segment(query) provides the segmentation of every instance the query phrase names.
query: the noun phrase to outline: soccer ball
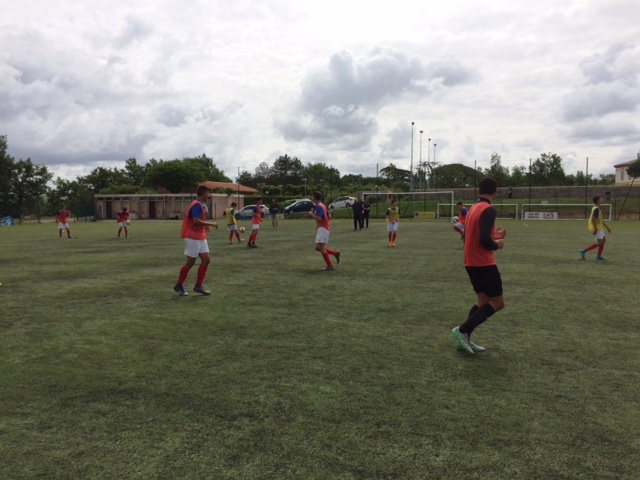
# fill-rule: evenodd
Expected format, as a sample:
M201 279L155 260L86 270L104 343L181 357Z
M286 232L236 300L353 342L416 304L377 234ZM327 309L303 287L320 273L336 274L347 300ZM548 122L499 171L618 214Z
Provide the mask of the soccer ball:
M458 223L459 219L457 216L454 216L452 219L452 223Z
M240 233L244 233L245 231L245 227L240 227L239 230Z
M129 225L130 223L129 219L128 221L127 219L126 224Z

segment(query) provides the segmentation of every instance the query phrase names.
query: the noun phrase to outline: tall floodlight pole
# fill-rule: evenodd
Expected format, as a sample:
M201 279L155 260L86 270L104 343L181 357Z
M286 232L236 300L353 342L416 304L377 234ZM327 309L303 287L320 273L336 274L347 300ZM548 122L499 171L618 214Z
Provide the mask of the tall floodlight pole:
M434 158L433 163L435 167L436 161L436 147L437 145L434 141L433 148L434 154ZM433 181L433 185L434 191L436 187L436 183L434 178Z
M420 145L419 162L418 169L419 189L423 188L422 187L421 182L422 178L420 172L421 172L422 164L422 138L423 130L419 130L420 136Z
M430 144L431 140L432 139L428 138L428 145L427 150L428 156L427 163L427 167L429 170L429 172L431 172L430 155ZM429 183L427 179L426 184L426 188L428 189L429 187Z
M413 158L414 136L414 128L415 122L411 121L411 149L410 170L410 191L414 190L413 189Z

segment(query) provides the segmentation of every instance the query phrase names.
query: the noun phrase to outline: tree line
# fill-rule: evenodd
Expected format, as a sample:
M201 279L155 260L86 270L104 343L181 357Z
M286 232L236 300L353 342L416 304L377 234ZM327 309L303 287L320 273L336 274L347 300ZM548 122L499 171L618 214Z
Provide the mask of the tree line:
M607 185L615 183L615 174L585 177L584 171L568 175L564 172L561 156L551 153L543 153L528 166L516 166L509 168L503 165L500 154L493 153L487 169L469 167L462 164L438 164L434 162L422 163L414 173L391 164L379 170L377 177L366 177L360 174L341 174L338 169L325 163L308 163L304 165L300 159L285 154L280 156L270 165L266 162L260 163L253 173L246 171L239 173L237 180L240 184L256 188L265 195L282 198L300 197L315 190L323 191L325 198L356 194L358 191L371 190L407 192L412 184L415 189L440 189L474 187L483 176L493 176L503 187L576 185L595 184ZM199 182L208 181L232 182L212 159L206 155L169 160L151 159L141 166L135 157L125 160L123 168L97 167L87 175L71 180L56 177L46 166L34 164L30 159L17 161L7 153L7 136L0 136L0 216L9 215L20 218L26 214L39 215L53 215L62 204L75 205L94 205L94 194L128 194L191 193Z

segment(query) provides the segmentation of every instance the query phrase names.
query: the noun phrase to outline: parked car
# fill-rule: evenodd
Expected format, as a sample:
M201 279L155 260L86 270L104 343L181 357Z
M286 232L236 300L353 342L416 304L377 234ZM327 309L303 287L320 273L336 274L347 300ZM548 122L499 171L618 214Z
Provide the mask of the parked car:
M255 204L251 205L248 205L244 207L236 213L236 218L239 220L251 220L252 216L252 211L255 206ZM269 211L267 206L261 204L261 209L262 217L269 215Z
M336 209L347 208L353 206L353 205L357 199L355 197L347 196L343 196L337 198L329 204L329 210Z
M306 214L314 208L314 204L311 200L303 199L304 200L299 200L291 204L292 205L285 206L284 211L285 216L288 216L298 214Z

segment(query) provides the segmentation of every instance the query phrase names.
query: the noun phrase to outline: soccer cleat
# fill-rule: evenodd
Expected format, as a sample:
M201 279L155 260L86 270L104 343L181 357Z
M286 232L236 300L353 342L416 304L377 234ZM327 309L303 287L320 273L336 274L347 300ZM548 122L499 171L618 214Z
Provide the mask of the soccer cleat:
M206 290L204 286L202 285L195 285L193 289L194 292L199 293L203 295L210 295L211 293L210 291Z
M338 250L338 252L336 252L335 257L338 265L340 262L340 258L341 254Z
M579 252L583 260L586 260L586 253L584 249L580 249L582 250L579 250Z
M458 341L458 345L469 353L474 354L474 351L470 343L469 336L459 331L459 327L455 327L451 332L453 337Z
M231 241L227 243L231 244L229 245L231 245L234 243Z
M179 295L180 296L188 296L188 294L181 285L176 284L174 287L174 291L176 291Z
M597 256L596 259L598 261L605 261L608 259L606 258L601 256Z
M471 341L469 341L470 344L472 349L476 352L482 352L486 351L486 348L478 345L474 343ZM465 350L465 349L462 344L463 343L458 342L455 347L459 350Z
M396 247L396 246L395 242L392 242L391 245L391 247Z
M328 266L324 268L323 271L330 271L335 270L333 269L335 268L331 267Z

